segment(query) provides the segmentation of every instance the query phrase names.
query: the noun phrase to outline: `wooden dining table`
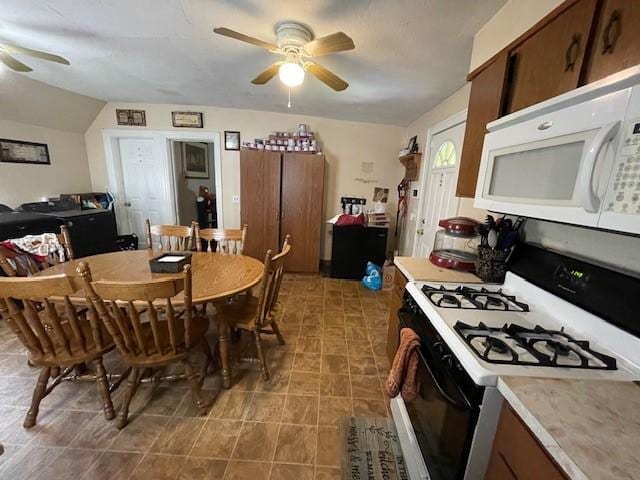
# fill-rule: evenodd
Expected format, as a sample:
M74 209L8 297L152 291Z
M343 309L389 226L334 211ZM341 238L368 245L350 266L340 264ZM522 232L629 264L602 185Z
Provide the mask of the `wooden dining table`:
M191 256L192 288L192 304L197 305L220 302L250 289L259 283L263 275L264 265L260 261L248 256L221 253L199 252L189 252ZM71 277L78 290L69 296L72 303L82 305L87 301L76 268L81 261L89 265L93 281L114 281L143 282L161 278L181 276L183 274L160 274L150 272L149 260L166 252L145 249L145 250L122 251L96 255L61 263L41 271L36 275L50 275L64 273ZM231 376L229 342L229 328L223 321L218 326L223 379L225 387L229 389ZM175 307L183 303L182 292L171 300Z

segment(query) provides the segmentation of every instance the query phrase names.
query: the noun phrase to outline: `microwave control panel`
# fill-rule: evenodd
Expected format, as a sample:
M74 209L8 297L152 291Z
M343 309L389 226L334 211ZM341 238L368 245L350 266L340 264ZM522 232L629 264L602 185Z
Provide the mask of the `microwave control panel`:
M622 142L622 146L619 155L616 159L613 170L612 187L607 198L605 211L619 213L636 214L640 214L640 117L627 122Z

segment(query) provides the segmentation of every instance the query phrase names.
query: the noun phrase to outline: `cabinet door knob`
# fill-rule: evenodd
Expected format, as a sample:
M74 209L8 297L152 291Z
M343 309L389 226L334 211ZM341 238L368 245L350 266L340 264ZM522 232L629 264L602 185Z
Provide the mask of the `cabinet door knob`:
M130 207L131 205L131 203L129 202L125 202L124 205L126 207Z
M424 234L424 230L422 229L418 229L417 232L417 234L422 235Z
M610 17L609 21L606 26L603 32L603 45L602 54L612 54L617 40L620 34L621 28L621 16L619 10L613 10Z
M571 42L566 52L565 57L566 64L565 65L565 72L569 71L573 71L576 63L578 59L580 47L580 34L573 34Z

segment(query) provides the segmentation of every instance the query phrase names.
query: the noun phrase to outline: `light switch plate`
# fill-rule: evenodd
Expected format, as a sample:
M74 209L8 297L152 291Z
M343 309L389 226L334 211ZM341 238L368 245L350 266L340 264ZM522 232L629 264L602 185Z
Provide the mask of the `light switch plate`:
M240 196L238 195L233 195L232 198L232 203L240 203Z

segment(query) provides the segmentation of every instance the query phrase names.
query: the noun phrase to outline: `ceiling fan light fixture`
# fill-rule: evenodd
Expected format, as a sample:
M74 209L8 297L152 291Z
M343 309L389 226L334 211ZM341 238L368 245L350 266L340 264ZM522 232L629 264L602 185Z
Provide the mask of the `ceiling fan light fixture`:
M305 71L299 63L291 62L284 62L279 68L279 77L282 82L289 87L295 87L300 85L303 83L305 75Z

